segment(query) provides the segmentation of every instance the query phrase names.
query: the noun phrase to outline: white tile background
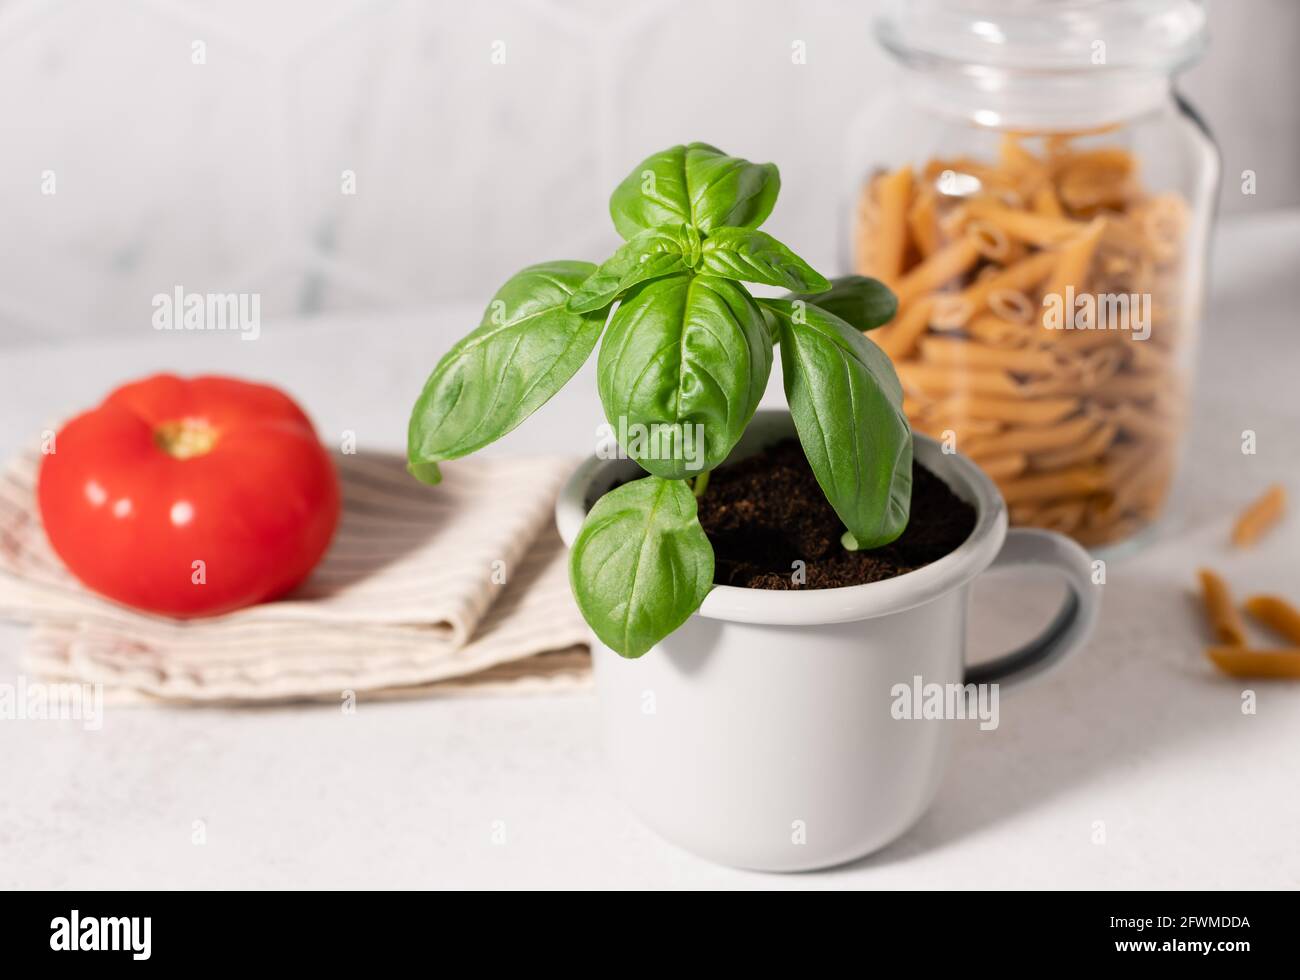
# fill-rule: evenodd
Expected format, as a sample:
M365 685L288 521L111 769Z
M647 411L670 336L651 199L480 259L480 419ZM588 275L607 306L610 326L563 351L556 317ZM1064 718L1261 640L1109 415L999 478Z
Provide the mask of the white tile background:
M647 152L682 140L705 139L743 156L780 162L786 191L769 226L817 265L836 270L845 119L891 82L888 66L871 39L872 4L866 0L460 0L9 0L0 3L0 346L149 330L150 298L179 284L192 291L259 291L263 317L325 311L399 308L450 298L484 299L515 268L549 257L602 257L616 239L606 216L607 193ZM1225 159L1225 212L1300 204L1300 3L1295 0L1211 0L1212 52L1184 81L1219 137ZM1236 175L1247 167L1258 172L1258 196L1242 197ZM356 172L357 194L340 193L342 171ZM806 42L807 65L791 64L791 43ZM57 194L40 193L45 171L55 173ZM191 63L195 40L206 44L206 65ZM495 41L505 42L505 64L491 64Z

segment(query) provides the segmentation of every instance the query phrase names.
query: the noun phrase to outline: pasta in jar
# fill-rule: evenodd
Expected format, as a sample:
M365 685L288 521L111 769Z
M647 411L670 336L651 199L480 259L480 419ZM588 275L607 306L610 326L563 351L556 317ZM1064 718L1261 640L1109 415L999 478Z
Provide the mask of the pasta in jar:
M1188 412L1213 203L1221 170L1217 150L1199 115L1177 91L1176 75L1199 57L1207 34L1203 0L1143 0L1140 20L1128 0L1090 0L1086 3L972 3L967 0L882 0L875 36L893 59L896 77L848 126L847 140L845 266L888 283L900 301L894 321L871 333L896 364L912 426L975 460L1003 491L1013 523L1062 531L1089 547L1139 542L1167 508Z
M1122 541L1160 517L1171 486L1178 442L1186 418L1190 360L1184 337L1196 312L1200 268L1188 260L1191 213L1182 195L1145 188L1138 158L1119 145L1081 145L1089 134L1005 134L993 158L942 157L873 173L860 188L853 238L854 271L884 280L897 294L900 309L893 322L871 334L895 362L906 395L904 407L914 427L974 459L1001 488L1014 523L1063 531L1088 546Z

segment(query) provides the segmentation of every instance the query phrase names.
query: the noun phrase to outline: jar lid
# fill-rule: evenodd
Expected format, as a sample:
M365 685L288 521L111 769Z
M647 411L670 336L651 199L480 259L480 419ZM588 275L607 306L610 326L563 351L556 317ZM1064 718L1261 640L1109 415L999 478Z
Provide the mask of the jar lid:
M1194 61L1201 54L1205 37L1206 12L1203 0L888 0L875 28L882 44L901 59L946 62L951 66L970 65L1016 73L1095 71L1106 68L1174 73Z

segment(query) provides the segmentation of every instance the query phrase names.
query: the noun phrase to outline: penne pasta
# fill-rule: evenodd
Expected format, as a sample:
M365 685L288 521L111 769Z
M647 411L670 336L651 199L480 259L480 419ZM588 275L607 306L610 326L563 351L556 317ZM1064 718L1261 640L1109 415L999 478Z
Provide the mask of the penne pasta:
M956 436L960 445L964 447L968 441L975 440L995 434L1001 429L1001 423L966 418L960 419L947 418L940 414L925 415L919 423L927 428L923 430L932 435L937 432L941 438L945 431L952 431Z
M1105 473L1101 467L1094 465L1084 465L1049 473L1027 475L1001 485L1003 495L1008 503L1018 503L1028 501L1039 501L1081 496L1098 492L1106 486Z
M1032 211L1015 210L1002 205L989 202L974 201L966 205L966 211L971 217L971 225L977 220L999 230L1005 235L1039 247L1049 247L1061 244L1079 235L1089 225L1068 218L1045 216Z
M1260 497L1253 502L1239 517L1234 525L1232 533L1232 543L1238 547L1246 547L1252 545L1283 517L1286 507L1286 497L1284 488L1279 484L1274 484Z
M1085 523L1072 534L1075 540L1089 548L1105 545L1131 536L1141 530L1145 522L1136 515L1122 516L1106 523L1087 523L1087 511L1085 511Z
M1105 382L1096 393L1097 399L1103 403L1113 405L1123 401L1153 401L1168 385L1168 379L1161 374L1132 372L1114 376Z
M1047 169L1046 165L1025 146L1019 135L1012 133L1004 133L999 144L999 159L1004 169L1014 173L1028 173L1036 175L1044 175Z
M901 310L894 323L873 335L894 361L905 390L905 410L919 432L958 435L959 448L991 472L1005 491L1014 521L1066 531L1090 546L1118 541L1159 518L1173 477L1176 443L1185 424L1186 362L1179 356L1181 336L1199 304L1191 265L1184 260L1191 225L1188 205L1179 195L1144 191L1133 154L1118 146L1079 147L1079 137L1100 135L1101 130L1076 134L1005 133L988 160L967 156L937 158L871 178L863 192L857 231L860 257L902 256L895 283Z
M1276 678L1300 678L1300 647L1271 650L1244 649L1236 646L1215 646L1207 649L1207 657L1220 671L1232 677L1269 679Z
M985 344L1001 347L1026 347L1034 336L1024 323L1005 320L991 313L972 318L965 326L965 332L971 337Z
M947 411L972 418L1031 426L1050 425L1075 413L1081 404L1078 399L1068 398L1028 400L1016 398L1003 398L977 395L966 390L944 402Z
M943 337L928 337L920 342L921 355L924 361L955 367L986 368L1024 374L1050 374L1059 367L1056 357L1048 350L1027 348L1021 349L996 347L970 341Z
M991 293L1007 291L1024 291L1034 289L1050 274L1055 264L1055 257L1052 252L1042 251L1033 254L987 278L974 284L963 291L962 295L970 303L972 315L983 310L988 302Z
M934 297L929 326L937 330L956 330L961 328L971 316L971 303L960 294L941 294Z
M1084 352L1114 345L1117 341L1117 336L1109 331L1093 330L1061 331L1040 327L1040 340L1044 343L1072 352Z
M921 391L933 395L949 395L963 393L1003 396L1015 396L1018 391L1016 382L1008 372L999 370L970 370L958 372L949 370L944 367L922 362L911 362L895 365L905 390Z
M1217 644L1242 648L1246 642L1245 626L1232 601L1230 593L1225 581L1210 569L1202 568L1198 573L1200 579L1202 599L1210 629Z
M1151 453L1135 453L1131 458L1132 464L1119 467L1120 472L1112 482L1111 500L1108 505L1111 513L1122 513L1134 510L1141 511L1148 509L1153 498L1162 498L1172 475L1172 465L1166 449Z
M902 311L891 324L875 332L878 343L893 360L898 361L909 354L928 325L934 300L928 297L914 303L911 307Z
M1281 597L1266 595L1256 595L1247 599L1243 605L1247 613L1264 625L1286 638L1290 643L1300 646L1300 610Z
M1170 439L1174 429L1172 424L1155 412L1131 403L1121 403L1106 411L1108 416L1119 426L1121 432L1137 440L1161 444Z
M1020 475L1024 470L1029 462L1024 454L1009 454L1002 456L991 456L981 461L981 467L989 477L996 481L1004 480Z
M873 275L892 287L901 273L908 236L907 216L911 202L912 172L911 167L905 167L882 177L878 183L879 232L872 240L871 258L868 275Z
M1108 148L1074 152L1064 155L1056 161L1056 188L1062 202L1071 211L1087 213L1104 208L1122 210L1138 196L1133 157L1126 151L1116 148Z
M911 236L922 258L928 257L938 250L940 244L935 195L929 188L924 188L918 194L908 212L908 225Z
M1036 453L1063 449L1085 438L1099 426L1093 418L1082 415L1068 421L1055 425L1037 427L1018 427L978 440L963 450L977 460L981 457L1014 452Z
M1081 499L1062 501L1041 507L1034 516L1033 523L1037 526L1067 534L1074 533L1080 526L1087 503Z
M1065 213L1058 199L1055 191L1051 183L1044 183L1037 188L1032 197L1032 205L1034 212L1045 217L1058 218L1064 217Z
M895 290L900 305L907 303L923 293L932 291L949 283L969 270L978 259L979 253L971 239L964 237L952 242L925 259L898 281Z
M1021 290L1008 288L995 288L988 293L987 302L989 308L995 316L1010 322L1029 324L1035 319L1036 308L1031 300Z
M1099 218L1062 245L1056 254L1056 260L1044 290L1044 296L1060 297L1063 303L1068 289L1077 294L1086 293L1086 277L1098 244L1105 228L1105 219ZM1066 315L1073 315L1073 310L1066 310Z
M1102 423L1085 439L1071 446L1037 454L1033 458L1034 467L1043 470L1053 470L1096 460L1104 454L1114 441L1119 428L1113 423Z

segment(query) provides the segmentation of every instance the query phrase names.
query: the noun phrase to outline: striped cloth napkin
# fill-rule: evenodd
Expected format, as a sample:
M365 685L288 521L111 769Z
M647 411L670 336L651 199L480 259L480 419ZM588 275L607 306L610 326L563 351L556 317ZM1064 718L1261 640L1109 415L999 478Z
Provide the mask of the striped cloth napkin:
M384 697L574 689L590 683L585 627L569 592L563 545L553 527L553 504L560 485L575 464L568 458L461 460L445 465L442 484L426 488L408 477L402 457L361 453L335 456L343 491L343 517L331 549L309 579L287 598L215 618L183 622L141 614L100 598L81 587L53 554L42 531L34 490L40 455L32 450L14 459L0 477L0 617L34 624L23 667L45 680L100 684L118 701L256 702L345 698L350 691Z

